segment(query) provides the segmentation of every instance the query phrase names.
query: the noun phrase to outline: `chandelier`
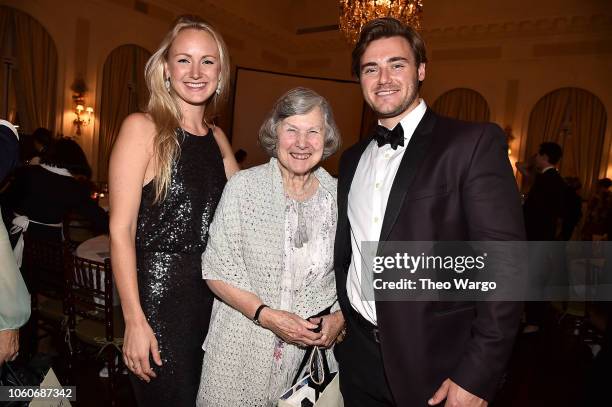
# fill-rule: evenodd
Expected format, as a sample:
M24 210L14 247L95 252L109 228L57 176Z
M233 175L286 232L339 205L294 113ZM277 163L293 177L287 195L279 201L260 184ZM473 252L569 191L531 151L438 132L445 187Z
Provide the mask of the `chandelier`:
M340 0L339 4L340 20L339 28L352 46L357 42L362 27L369 21L376 18L385 17L392 17L416 29L420 29L420 16L422 12L422 0Z

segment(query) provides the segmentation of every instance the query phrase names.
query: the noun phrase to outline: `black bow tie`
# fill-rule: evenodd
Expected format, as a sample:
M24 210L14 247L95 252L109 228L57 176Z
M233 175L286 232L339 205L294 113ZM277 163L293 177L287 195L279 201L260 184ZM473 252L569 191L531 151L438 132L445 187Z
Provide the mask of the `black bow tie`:
M404 146L404 135L402 126L398 123L392 131L383 126L377 125L374 131L373 137L376 141L379 147L381 147L386 144L390 145L392 149L396 150L399 145Z

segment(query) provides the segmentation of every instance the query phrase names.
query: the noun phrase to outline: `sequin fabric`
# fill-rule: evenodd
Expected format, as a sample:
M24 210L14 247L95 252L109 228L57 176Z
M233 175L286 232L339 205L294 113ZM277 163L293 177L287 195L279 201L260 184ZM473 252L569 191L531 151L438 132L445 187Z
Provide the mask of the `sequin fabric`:
M157 338L163 364L161 368L151 363L158 377L146 383L131 375L134 392L140 406L194 406L201 372L202 346L208 327L213 298L212 294L202 279L201 258L208 240L208 229L223 190L226 180L221 154L211 130L206 136L194 136L179 129L180 155L172 167L171 182L167 196L162 202L154 204L154 186L151 182L143 188L136 235L137 272L140 301L147 319Z

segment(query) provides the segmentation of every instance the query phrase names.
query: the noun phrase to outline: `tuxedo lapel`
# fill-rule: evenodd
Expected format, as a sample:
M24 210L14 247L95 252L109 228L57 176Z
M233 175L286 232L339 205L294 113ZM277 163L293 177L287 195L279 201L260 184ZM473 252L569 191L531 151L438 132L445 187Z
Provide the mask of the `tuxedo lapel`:
M386 241L397 219L407 193L413 182L418 168L425 156L426 151L431 141L430 134L434 126L436 119L436 115L428 108L425 114L415 130L407 147L393 182L388 199L379 240L381 242ZM379 246L379 252L382 248L382 243Z

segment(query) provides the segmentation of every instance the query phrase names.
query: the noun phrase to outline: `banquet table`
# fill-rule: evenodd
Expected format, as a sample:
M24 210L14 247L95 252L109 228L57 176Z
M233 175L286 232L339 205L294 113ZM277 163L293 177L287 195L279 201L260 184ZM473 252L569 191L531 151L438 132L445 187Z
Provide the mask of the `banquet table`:
M99 262L104 262L106 258L110 258L110 243L108 235L100 235L85 241L78 246L76 250L76 256ZM120 305L120 299L114 283L113 285L113 306L117 306ZM105 287L101 287L103 291ZM104 277L102 274L102 280ZM96 300L97 303L100 300Z

